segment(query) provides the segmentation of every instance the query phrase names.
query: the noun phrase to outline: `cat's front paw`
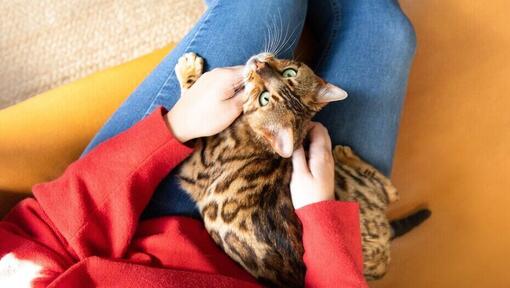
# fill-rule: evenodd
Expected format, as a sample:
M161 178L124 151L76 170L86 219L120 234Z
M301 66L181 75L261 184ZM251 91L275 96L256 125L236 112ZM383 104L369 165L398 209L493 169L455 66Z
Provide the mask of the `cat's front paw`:
M203 66L204 64L203 59L192 52L188 52L183 55L179 58L178 62L175 67L175 72L180 85L181 89L187 89L191 87L202 74L203 70Z

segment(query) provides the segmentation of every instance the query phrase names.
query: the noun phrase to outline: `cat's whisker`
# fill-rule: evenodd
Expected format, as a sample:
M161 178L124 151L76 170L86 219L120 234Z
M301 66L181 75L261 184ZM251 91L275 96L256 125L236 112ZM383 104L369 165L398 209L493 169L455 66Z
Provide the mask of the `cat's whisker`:
M292 49L291 54L293 54L293 50L292 48L296 42L298 38L296 34L296 33L298 30L298 26L296 26L292 31L292 32L285 41L283 46L282 51L283 52L287 51L288 49Z
M271 14L270 23L267 24L269 36L268 39L268 46L265 50L265 52L271 52L273 47L274 36L273 29L273 14Z
M265 29L266 27L265 34L265 39L264 48L263 52L267 52L270 48L271 40L271 28L269 24L270 23L265 23Z
M279 44L280 44L277 50L277 54L281 53L285 53L288 49L292 49L298 38L296 34L299 30L299 26L295 26L291 32L290 24L288 21L287 23L284 36L282 40ZM293 54L293 51L291 51L291 54Z
M269 51L272 52L274 51L276 40L277 35L276 32L277 32L276 27L276 19L274 14L272 14L271 17L271 27L270 25L271 31L272 40L271 38L271 44L269 48Z
M279 42L280 34L280 30L276 27L278 26L277 22L278 22L276 14L271 14L271 29L272 35L271 44L268 50L268 52L272 53L276 55L276 53L275 52Z
M278 22L277 18L277 14L275 12L273 15L273 22L272 22L274 34L273 45L271 51L274 53L276 50L279 37L279 31L277 28L278 24L276 23Z
M266 50L267 40L267 25L265 26L264 35L264 40L262 48L263 52L264 51Z
M278 52L279 53L285 52L285 49L284 48L286 44L288 37L289 25L287 22L287 25L283 39L281 43L280 42L280 46Z
M281 45L282 44L284 39L282 38L284 37L283 32L283 19L281 14L281 10L279 8L278 10L279 22L280 24L279 29L280 27L279 32L280 32L279 35L277 50L276 49L275 55L278 55L280 53L280 49Z
M268 41L267 45L265 49L265 52L269 51L270 47L271 49L272 37L271 28L271 24L270 24L271 22L270 21L266 23L266 26L268 34Z
M300 37L299 36L301 35L294 35L296 31L297 32L298 31L297 26L294 30L290 39L294 38L290 44L287 49L292 49L291 54L292 55L294 54L294 50L293 47L296 43Z

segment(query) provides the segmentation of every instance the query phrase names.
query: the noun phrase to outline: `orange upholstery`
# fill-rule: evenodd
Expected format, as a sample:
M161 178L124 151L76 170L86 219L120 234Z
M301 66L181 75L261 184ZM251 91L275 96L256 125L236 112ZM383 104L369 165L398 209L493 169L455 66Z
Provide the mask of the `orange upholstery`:
M0 215L4 214L17 200L24 196L18 193L29 193L33 184L53 179L61 174L67 165L77 159L84 148L99 129L120 104L138 85L169 51L171 47L167 47L125 64L97 73L85 78L52 90L0 111L0 192Z
M398 144L393 179L401 194L401 201L393 207L391 215L398 215L425 202L433 211L432 217L417 230L395 241L392 251L394 260L385 279L370 285L377 288L411 287L415 288L446 287L510 287L510 276L507 271L510 239L510 150L510 80L510 29L507 12L510 8L510 2L503 0L485 2L454 0L430 0L426 1L400 0L401 4L415 26L418 38L417 56L411 74L409 91L405 105Z

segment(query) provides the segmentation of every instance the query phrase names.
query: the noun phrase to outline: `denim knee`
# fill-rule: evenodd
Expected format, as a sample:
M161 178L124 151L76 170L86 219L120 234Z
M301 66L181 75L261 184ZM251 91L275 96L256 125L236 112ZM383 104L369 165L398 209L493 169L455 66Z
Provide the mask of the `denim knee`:
M381 23L379 33L383 34L386 43L384 44L392 48L391 51L394 51L396 57L400 57L407 61L414 57L416 49L416 34L413 26L407 17L399 7L396 7L390 10L387 10L387 15L379 15L383 17L383 23Z

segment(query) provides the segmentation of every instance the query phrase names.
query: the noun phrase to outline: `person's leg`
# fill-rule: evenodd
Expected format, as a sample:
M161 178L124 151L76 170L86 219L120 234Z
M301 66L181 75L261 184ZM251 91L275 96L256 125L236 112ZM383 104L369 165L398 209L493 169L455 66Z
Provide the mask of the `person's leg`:
M312 31L317 37L321 53L317 58L315 70L324 79L345 89L349 95L346 100L330 104L316 116L316 120L325 124L331 134L333 143L351 146L361 157L382 171L385 175L390 175L403 100L406 94L408 75L415 51L415 36L413 28L395 0L325 0L309 2L308 22Z
M127 129L151 112L156 106L161 105L169 109L175 104L180 94L180 90L174 71L175 64L180 56L187 52L194 52L205 59L206 71L213 68L243 64L253 55L263 51L268 32L268 25L275 22L275 14L281 17L282 23L287 23L298 30L294 37L299 37L306 16L307 0L249 0L243 1L213 0L208 2L209 7L196 25L152 73L122 105L113 115L95 137L86 149L83 154L87 153L96 146L107 139ZM174 172L168 176L159 186L144 213L144 217L150 217L173 214L199 217L195 205L179 185ZM282 57L290 57L294 47L289 44L289 48L282 52Z

